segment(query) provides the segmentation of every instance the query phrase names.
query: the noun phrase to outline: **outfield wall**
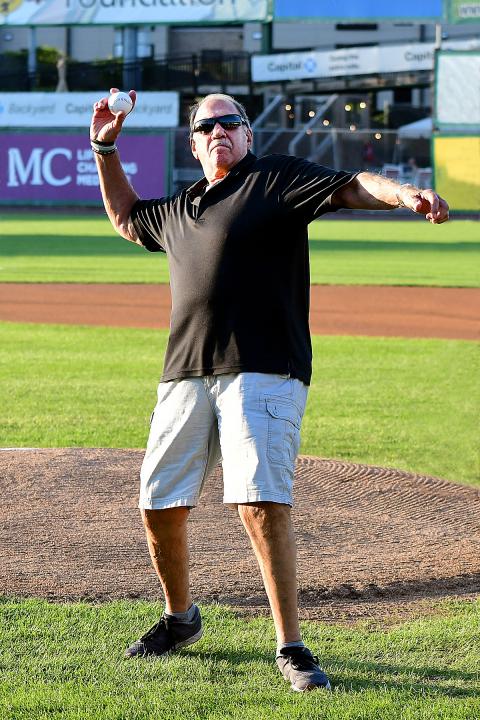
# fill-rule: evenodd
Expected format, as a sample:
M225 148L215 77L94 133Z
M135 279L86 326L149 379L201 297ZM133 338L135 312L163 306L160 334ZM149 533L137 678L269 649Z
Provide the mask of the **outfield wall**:
M84 127L61 132L57 129L36 131L24 129L16 132L5 130L0 132L0 205L67 205L98 206L102 204L97 171L88 136ZM145 132L125 131L117 141L121 154L122 164L129 180L133 184L140 196L147 198L166 195L170 189L170 132L158 130L150 135Z
M0 205L78 205L93 206L102 204L95 162L89 140L89 130L93 104L107 92L62 92L4 93L0 107ZM171 189L171 130L178 125L179 111L179 93L160 92L143 92L138 96L135 111L129 118L118 142L123 166L129 180L143 197L156 197L168 194Z
M447 197L451 210L470 211L480 211L480 136L454 136L441 134L435 136L433 140L433 147L435 174L435 189L443 197Z
M434 134L432 151L435 173L435 187L438 192L448 198L452 210L480 212L480 54L478 50L464 51L440 50L436 52L435 65L435 85L434 124L438 131Z
M94 159L85 127L59 129L47 128L0 129L0 205L47 206L61 205L98 206L102 205ZM431 186L430 132L403 137L395 131L332 129L323 127L304 130L283 129L280 134L275 130L256 130L254 140L254 152L259 155L271 153L291 154L312 159L319 163L336 169L367 170L386 175L401 182L414 182L422 187ZM139 195L144 198L159 197L175 192L197 181L202 175L202 169L191 153L189 142L189 131L186 127L128 130L126 126L118 140L121 159L128 178ZM411 158L415 158L416 166L409 164Z

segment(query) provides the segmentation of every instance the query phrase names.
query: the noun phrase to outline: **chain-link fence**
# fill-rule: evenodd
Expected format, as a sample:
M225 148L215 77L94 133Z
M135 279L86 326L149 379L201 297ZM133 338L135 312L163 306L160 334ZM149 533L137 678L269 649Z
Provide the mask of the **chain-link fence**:
M255 130L253 151L259 156L272 153L295 155L335 169L356 170L368 170L402 182L411 182L422 187L430 187L432 183L430 138L426 137L410 137L402 135L402 131L373 129L355 130L332 128L299 130L277 128ZM188 128L179 128L173 131L173 189L176 191L194 182L203 175L198 163L193 157L190 150Z

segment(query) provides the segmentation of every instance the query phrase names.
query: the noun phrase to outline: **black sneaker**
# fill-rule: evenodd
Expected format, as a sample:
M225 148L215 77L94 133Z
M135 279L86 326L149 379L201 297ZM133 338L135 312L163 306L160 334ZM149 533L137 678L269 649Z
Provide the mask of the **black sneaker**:
M193 619L190 623L181 622L173 617L169 617L164 614L158 623L157 623L138 640L131 645L126 651L125 655L130 658L135 657L158 656L167 655L177 650L194 643L201 638L203 633L201 617L199 609L195 605L195 614Z
M327 675L320 669L318 657L313 656L309 649L305 647L295 646L282 649L276 659L277 664L285 679L290 683L293 690L297 692L302 692L312 690L319 688L330 690L331 686Z

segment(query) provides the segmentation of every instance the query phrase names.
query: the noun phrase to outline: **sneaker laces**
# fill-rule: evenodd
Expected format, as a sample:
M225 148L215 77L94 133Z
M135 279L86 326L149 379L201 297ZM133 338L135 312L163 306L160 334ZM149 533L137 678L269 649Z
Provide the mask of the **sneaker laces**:
M291 648L286 652L281 654L290 660L292 667L297 670L314 670L318 669L319 663L319 659L317 656L313 656L310 651L303 648Z
M159 621L152 626L139 640L142 641L149 639L155 636L160 629L164 630L168 635L169 631L166 621L163 616Z

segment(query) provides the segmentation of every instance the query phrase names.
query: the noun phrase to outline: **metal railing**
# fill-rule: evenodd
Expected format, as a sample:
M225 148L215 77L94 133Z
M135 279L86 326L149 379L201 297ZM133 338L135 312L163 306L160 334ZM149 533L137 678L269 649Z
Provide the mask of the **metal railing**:
M294 155L298 155L300 151L300 146L313 132L317 125L324 119L327 112L336 102L338 99L338 95L333 94L322 103L317 106L317 111L314 115L297 133L292 139L289 144L289 154Z
M243 85L249 86L251 82L250 65L250 54L245 52L227 53L220 51L205 51L194 54L140 59L134 63L124 63L122 59L97 60L89 62L66 60L66 81L69 90L74 91L102 90L111 86L120 87L135 87L141 90L172 90L196 92L203 86L224 89L228 86ZM58 80L56 62L37 64L36 73L29 73L27 54L0 54L0 91L56 90Z
M305 142L295 144L297 155L331 168L357 171L368 170L404 182L410 181L422 187L431 186L431 144L429 138L402 138L396 130L365 129L352 131L347 129L333 128L305 128ZM192 156L188 143L188 128L177 128L173 135L174 159L173 165L174 191L193 183L201 176L201 168ZM274 130L254 128L254 153L261 155L266 154L262 149L270 147L273 152L281 154L291 154L292 141L299 136L299 129L288 129ZM271 137L275 135L275 143L270 143Z

